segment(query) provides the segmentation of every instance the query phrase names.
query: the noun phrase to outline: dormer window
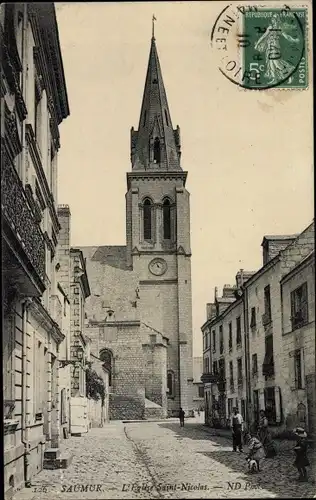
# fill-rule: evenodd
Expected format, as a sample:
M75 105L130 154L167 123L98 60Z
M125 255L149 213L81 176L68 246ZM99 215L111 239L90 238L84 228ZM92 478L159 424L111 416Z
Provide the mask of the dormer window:
M160 140L157 136L154 141L154 163L155 163L159 164L161 160L161 151Z
M154 84L158 84L158 82L157 78L154 78L152 82Z

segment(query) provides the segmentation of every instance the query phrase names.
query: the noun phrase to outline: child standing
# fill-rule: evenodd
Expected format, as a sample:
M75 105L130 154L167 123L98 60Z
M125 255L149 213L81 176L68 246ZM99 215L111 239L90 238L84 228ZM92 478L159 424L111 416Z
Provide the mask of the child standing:
M295 463L294 461L294 466L298 469L299 475L298 481L305 482L307 481L307 474L306 467L310 465L307 455L307 435L304 429L299 427L294 430L294 434L296 435L297 439L296 445L294 449L296 456Z

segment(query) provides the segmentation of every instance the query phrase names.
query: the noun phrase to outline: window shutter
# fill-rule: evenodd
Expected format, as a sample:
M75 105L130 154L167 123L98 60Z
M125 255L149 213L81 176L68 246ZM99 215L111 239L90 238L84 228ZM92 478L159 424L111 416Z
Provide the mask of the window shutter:
M303 347L300 351L301 361L301 373L302 389L305 388L305 372L304 355L304 350Z
M296 376L295 357L295 351L291 351L290 353L289 351L289 383L291 391L296 389Z
M302 287L302 305L301 303L302 311L302 317L304 322L307 322L308 320L308 306L307 287L307 283L304 283Z
M292 328L293 330L293 324L295 313L295 292L292 291L291 294L291 314Z
M276 423L281 423L282 419L282 414L281 397L281 393L280 388L276 386L274 389L275 395L275 401L276 419Z

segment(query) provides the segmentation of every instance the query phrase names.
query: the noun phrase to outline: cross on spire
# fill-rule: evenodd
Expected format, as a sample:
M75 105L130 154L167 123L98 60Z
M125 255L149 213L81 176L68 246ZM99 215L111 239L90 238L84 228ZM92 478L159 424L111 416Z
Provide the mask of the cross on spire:
M157 20L154 14L153 13L152 20L152 39L155 39L154 32L154 22L157 21Z

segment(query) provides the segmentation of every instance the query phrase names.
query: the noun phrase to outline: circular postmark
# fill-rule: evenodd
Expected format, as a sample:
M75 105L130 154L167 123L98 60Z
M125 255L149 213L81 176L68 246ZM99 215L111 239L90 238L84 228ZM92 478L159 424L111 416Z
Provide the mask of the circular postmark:
M219 71L232 83L246 89L255 90L263 90L273 88L306 88L308 84L307 73L307 58L305 54L305 42L307 26L307 7L274 6L236 6L235 4L226 6L216 19L211 35L211 43L218 60Z

